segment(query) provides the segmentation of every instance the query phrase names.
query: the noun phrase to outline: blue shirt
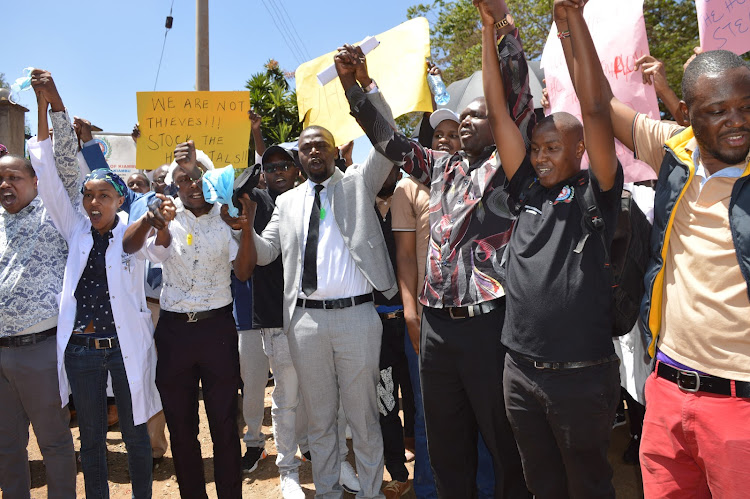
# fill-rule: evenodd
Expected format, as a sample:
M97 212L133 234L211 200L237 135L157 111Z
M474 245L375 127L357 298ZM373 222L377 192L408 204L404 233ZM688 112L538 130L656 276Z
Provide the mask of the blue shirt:
M253 309L252 282L252 278L244 282L237 279L232 273L232 290L234 298L233 303L233 314L235 318L236 326L238 331L253 330L253 318L252 313Z

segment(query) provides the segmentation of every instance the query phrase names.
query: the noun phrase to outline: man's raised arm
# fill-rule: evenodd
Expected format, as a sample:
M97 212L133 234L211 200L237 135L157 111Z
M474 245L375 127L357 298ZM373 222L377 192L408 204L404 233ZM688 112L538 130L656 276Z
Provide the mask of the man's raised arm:
M77 205L81 200L80 185L80 172L76 156L77 146L75 134L61 97L50 73L42 69L34 69L31 74L31 84L35 91L40 108L40 116L43 111L45 114L43 124L40 117L40 123L44 128L39 128L38 141L42 141L49 136L48 123L46 119L47 103L49 107L54 135L53 147L56 169L71 203ZM40 98L46 101L44 105Z
M488 115L495 142L506 177L510 180L514 175L526 156L526 144L523 136L516 124L508 109L508 104L505 79L501 67L496 43L498 31L502 32L510 27L505 26L496 31L496 23L498 19L506 20L509 14L503 0L474 0L474 5L478 8L482 22L482 65L483 85Z
M555 0L554 8L555 18L568 24L568 36L563 36L561 40L573 83L580 102L584 128L584 140L590 161L590 166L603 191L608 191L615 185L618 161L615 153L613 128L609 106L610 96L609 85L602 84L606 80L594 44L583 16L583 0Z
M615 137L627 147L634 151L635 147L633 137L633 125L637 112L622 102L613 95L609 82L601 71L596 71L596 66L601 66L600 60L595 60L589 66L588 61L582 61L580 67L584 74L595 74L599 75L603 101L609 103L612 127ZM557 17L558 10L556 1L555 6L555 18L558 34L569 32L569 24L563 10L561 12L562 18ZM571 48L571 43L562 43L571 78L574 70L571 66L572 57L567 53ZM578 5L581 9L588 0L566 0L563 4ZM587 30L585 36L591 37Z
M369 139L376 151L387 158L393 164L402 168L419 182L429 185L432 166L433 154L431 150L424 148L416 142L411 141L405 136L397 131L394 124L378 108L364 91L371 85L359 86L368 81L357 83L357 67L365 64L364 57L359 48L346 45L340 48L334 59L352 114ZM380 95L383 104L387 105ZM367 80L373 83L369 76Z

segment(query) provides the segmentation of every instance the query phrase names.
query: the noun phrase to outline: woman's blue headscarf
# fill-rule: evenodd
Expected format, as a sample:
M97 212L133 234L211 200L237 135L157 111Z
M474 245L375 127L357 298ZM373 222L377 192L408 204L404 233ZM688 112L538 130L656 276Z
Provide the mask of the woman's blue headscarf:
M119 196L124 196L128 189L124 181L115 173L108 169L100 168L89 173L85 178L81 190L83 194L85 184L91 180L103 180L109 183L115 189Z

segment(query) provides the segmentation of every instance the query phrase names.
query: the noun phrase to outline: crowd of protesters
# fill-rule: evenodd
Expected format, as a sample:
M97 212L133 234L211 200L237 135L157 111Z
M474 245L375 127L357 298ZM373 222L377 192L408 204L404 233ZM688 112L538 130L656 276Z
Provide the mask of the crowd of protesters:
M204 399L213 446L216 492L219 498L240 498L243 474L253 473L266 454L262 423L269 367L275 377L271 411L281 496L303 499L298 470L302 459L311 461L316 497L399 498L413 490L417 498L600 498L616 496L607 454L613 426L621 421L623 350L613 338L614 311L610 254L626 189L633 194L652 224L640 316L632 334L652 358L645 386L645 416L637 395L626 394L633 438L624 458L640 465L645 498L744 497L750 468L750 191L750 67L732 52L700 52L685 66L681 102L667 86L661 63L648 56L637 63L677 121L656 121L614 98L583 16L585 0L554 0L554 19L583 119L565 113L535 114L521 34L504 0L473 0L481 16L483 94L458 113L443 108L424 115L417 140L401 134L359 47L342 46L333 59L352 114L374 146L362 164L351 164L351 143L338 149L334 135L320 126L305 127L294 147L264 144L258 115L249 113L260 178L243 173L234 184L241 194L215 197L220 171L191 141L176 146L174 162L122 179L109 169L85 119L71 121L51 74L36 68L31 76L38 103L39 130L28 144L29 160L0 150L0 485L5 498L29 498L28 427L31 422L44 460L49 498L76 497L76 456L69 426L71 400L76 409L86 498L108 498L106 432L115 406L125 444L133 498L151 498L153 465L166 453L165 423L181 497L207 498L198 430L198 398ZM656 171L658 180L648 186L627 184L615 150L615 138ZM246 431L244 456L236 420L240 390ZM356 470L348 462L347 432L351 435ZM405 462L415 460L411 481ZM383 486L384 467L392 479ZM580 168L586 152L590 168Z

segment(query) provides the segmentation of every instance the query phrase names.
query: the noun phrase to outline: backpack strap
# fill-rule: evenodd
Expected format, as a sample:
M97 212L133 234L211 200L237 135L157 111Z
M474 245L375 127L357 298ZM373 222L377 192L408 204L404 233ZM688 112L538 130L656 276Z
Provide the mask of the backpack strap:
M610 258L605 236L605 223L590 187L589 177L581 177L578 182L577 189L574 196L577 201L582 213L582 223L583 233L574 250L575 253L581 253L590 235L594 233L598 234L604 248L605 254L605 265L609 266Z

